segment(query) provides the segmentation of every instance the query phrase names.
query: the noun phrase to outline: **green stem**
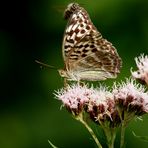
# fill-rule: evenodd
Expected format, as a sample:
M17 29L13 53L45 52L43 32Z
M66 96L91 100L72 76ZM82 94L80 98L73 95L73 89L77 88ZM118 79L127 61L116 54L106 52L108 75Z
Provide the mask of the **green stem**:
M134 112L132 113L131 111L131 113L124 111L124 114L123 115L125 116L121 117L120 115L121 121L121 135L120 144L120 148L123 148L125 143L125 131L127 126L131 120L135 117L135 113Z
M125 139L125 128L126 130L125 122L126 118L125 120L126 115L125 114L127 113L122 110L120 110L122 109L118 107L118 111L121 121L121 133L120 137L121 135L120 140L120 148L123 148ZM123 113L123 118L121 114Z
M110 128L104 127L102 126L105 134L106 136L108 148L114 148L114 144L116 135L116 132L114 128Z
M98 148L102 148L102 146L97 138L95 134L91 128L89 126L83 119L83 114L80 114L75 118L82 123L84 125L91 135L95 142L98 147Z
M123 121L121 128L121 135L120 144L120 148L123 148L124 144L124 143L125 139L124 141L125 136L125 132L126 126L124 126L124 122Z

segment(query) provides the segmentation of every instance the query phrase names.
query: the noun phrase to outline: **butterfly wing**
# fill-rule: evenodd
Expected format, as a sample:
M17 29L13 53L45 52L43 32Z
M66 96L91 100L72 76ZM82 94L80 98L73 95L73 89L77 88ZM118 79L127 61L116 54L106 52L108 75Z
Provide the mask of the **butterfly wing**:
M81 73L81 77L84 77L84 75L87 74L89 75L90 74L92 79L98 79L99 75L105 78L101 78L99 79L111 78L116 77L117 73L119 73L121 65L121 60L116 50L112 45L111 43L101 37L100 34L91 32L90 34L86 36L77 44L76 44L74 48L69 55L69 57L67 63L68 66L70 71L76 72L80 74ZM93 78L93 73L94 75L95 78ZM96 76L97 74L98 76L98 77ZM84 74L83 76L82 75L83 74Z
M68 72L69 70L72 74L73 73L79 77L79 79L92 80L97 80L116 77L116 74L120 72L119 71L121 66L121 60L116 50L112 45L112 44L105 39L103 39L101 35L97 30L91 21L86 11L82 8L81 9L77 11L73 14L69 20L67 27L65 31L65 34L63 42L63 55L65 63L65 67Z
M82 9L79 9L74 12L69 19L68 23L66 27L63 39L63 46L62 48L64 61L66 61L69 57L70 54L75 47L86 35L90 34L91 31L96 29L92 23L87 13L84 9L80 7Z

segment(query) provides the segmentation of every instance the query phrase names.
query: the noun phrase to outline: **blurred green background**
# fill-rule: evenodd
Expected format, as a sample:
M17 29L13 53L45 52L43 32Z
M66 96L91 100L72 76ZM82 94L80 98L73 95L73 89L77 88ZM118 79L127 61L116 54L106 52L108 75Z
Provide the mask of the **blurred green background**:
M57 72L57 71L45 68L40 69L39 65L35 63L36 59L48 64L53 65L59 68L63 67L63 61L61 52L63 33L67 22L63 20L63 12L65 7L72 1L64 0L32 0L20 1L15 0L11 1L3 1L0 5L0 76L1 82L0 101L0 148L49 148L50 146L47 141L48 139L61 148L68 148L75 147L80 148L84 147L86 148L95 147L95 145L86 129L78 122L74 120L68 112L64 108L60 111L61 102L55 99L53 94L55 90L60 89L63 85L63 81ZM118 77L117 81L124 80L124 78L130 76L130 68L133 67L136 69L134 58L142 53L148 54L148 0L77 0L88 12L92 20L95 25L105 38L112 42L117 49L119 54L123 60L123 66L121 72ZM144 136L148 135L148 116L145 115L142 122L138 120L132 122L127 129L126 134L126 147L144 148L148 147L148 143L139 140L132 135L132 130L138 135ZM103 83L110 85L116 80L109 80ZM101 137L101 142L105 145L105 140ZM118 147L118 140L115 147Z

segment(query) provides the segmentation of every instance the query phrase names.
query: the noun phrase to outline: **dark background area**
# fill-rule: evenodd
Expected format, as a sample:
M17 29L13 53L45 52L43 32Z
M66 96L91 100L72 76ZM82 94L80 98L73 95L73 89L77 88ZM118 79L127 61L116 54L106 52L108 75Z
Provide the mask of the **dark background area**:
M50 147L48 139L59 147L67 148L74 147L80 148L85 147L95 147L95 146L89 134L81 124L73 119L69 113L64 109L60 110L61 102L54 98L54 92L63 86L63 80L55 70L45 68L41 69L39 65L35 63L36 59L48 64L53 65L59 68L63 67L62 51L62 43L63 33L67 22L63 20L63 12L65 7L72 1L64 0L63 1L57 0L38 0L18 1L14 0L12 1L5 1L0 3L0 82L1 86L0 97L0 148L46 148ZM103 37L111 41L116 48L123 61L123 67L116 81L125 80L125 77L130 77L130 68L132 67L136 69L134 58L142 53L148 54L148 0L77 0L88 12L93 22L100 32L102 33ZM138 148L139 147L144 148L148 147L148 143L139 140L132 135L132 130L138 135L144 136L148 135L148 118L145 114L143 121L135 120L128 126L126 133L126 148L134 147ZM107 85L111 85L115 80L108 80L104 82ZM105 141L102 137L100 142L105 143Z

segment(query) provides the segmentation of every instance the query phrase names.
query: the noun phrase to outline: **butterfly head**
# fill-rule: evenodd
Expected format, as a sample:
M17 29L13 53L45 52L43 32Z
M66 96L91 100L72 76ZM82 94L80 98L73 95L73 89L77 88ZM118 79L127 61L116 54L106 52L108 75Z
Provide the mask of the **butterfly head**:
M77 78L77 74L70 71L65 70L63 69L59 69L58 71L61 77L63 77L70 81L76 81L80 80L78 76Z
M68 77L67 72L63 69L59 69L58 71L61 77L67 78Z
M66 19L70 18L71 14L72 14L77 10L80 8L79 4L75 3L70 3L65 10L64 15L65 20Z

